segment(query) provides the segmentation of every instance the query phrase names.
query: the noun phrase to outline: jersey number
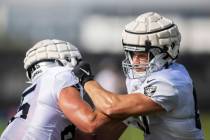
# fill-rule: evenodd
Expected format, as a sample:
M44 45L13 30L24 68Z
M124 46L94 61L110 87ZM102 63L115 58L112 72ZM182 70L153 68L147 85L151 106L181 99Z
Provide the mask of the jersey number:
M26 91L22 93L24 94L21 95L21 103L19 107L17 112L18 112L22 111L22 115L21 113L20 118L26 119L27 117L28 112L30 107L30 104L28 103L24 103L23 105L24 97L30 93L35 90L36 86L35 84L34 86L33 86ZM8 122L10 123L17 117L12 117L10 121Z
M22 115L21 113L20 118L26 119L27 117L28 112L30 107L30 104L26 103L22 105L21 105L18 110L18 112L22 110Z
M61 133L61 140L73 140L75 132L75 126L74 125L70 125L66 127Z

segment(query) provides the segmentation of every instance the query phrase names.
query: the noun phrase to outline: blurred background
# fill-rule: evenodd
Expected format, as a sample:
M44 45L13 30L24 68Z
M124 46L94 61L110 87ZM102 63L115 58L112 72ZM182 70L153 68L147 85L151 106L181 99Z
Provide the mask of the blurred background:
M175 21L179 28L182 35L182 40L180 52L179 62L185 65L193 79L197 90L198 101L201 113L201 116L206 137L206 139L210 139L210 135L206 132L210 130L210 98L209 94L210 78L210 0L179 0L173 1L157 0L153 1L149 0L99 0L37 0L0 0L0 77L1 81L0 88L0 133L5 127L9 118L13 115L19 103L21 94L24 88L27 87L25 73L23 66L23 61L26 50L39 41L47 38L52 39L54 38L68 41L77 46L81 52L85 60L91 63L97 79L107 89L121 93L126 92L123 74L121 67L121 62L124 58L124 55L121 43L121 33L125 25L137 17L141 13L152 11L157 12Z

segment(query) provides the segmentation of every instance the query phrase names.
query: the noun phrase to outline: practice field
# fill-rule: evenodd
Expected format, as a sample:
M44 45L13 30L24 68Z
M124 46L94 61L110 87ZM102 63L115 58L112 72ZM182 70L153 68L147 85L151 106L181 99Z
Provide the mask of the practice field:
M127 129L126 130L120 138L119 140L143 140L143 132L136 128L130 127ZM210 130L210 113L205 113L207 114L202 114L201 119L202 123L202 127L204 131L205 139L206 140L210 140L210 132L209 134ZM0 132L1 134L4 128L5 128L6 124L4 120L0 119Z
M136 128L130 127L123 133L123 134L120 138L120 140L143 140L143 132L140 130ZM202 114L201 119L202 123L202 127L204 131L205 139L206 140L210 140L210 132L209 134L210 130L210 113L206 114L208 113L204 114Z

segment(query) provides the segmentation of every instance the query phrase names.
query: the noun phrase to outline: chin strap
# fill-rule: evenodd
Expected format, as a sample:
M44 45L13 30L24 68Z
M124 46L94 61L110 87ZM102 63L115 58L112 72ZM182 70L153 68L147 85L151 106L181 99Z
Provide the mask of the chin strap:
M169 56L168 58L166 53L162 53L158 55L157 55L150 61L148 71L147 69L148 73L150 73L155 72L160 70L174 62L174 60L172 60Z

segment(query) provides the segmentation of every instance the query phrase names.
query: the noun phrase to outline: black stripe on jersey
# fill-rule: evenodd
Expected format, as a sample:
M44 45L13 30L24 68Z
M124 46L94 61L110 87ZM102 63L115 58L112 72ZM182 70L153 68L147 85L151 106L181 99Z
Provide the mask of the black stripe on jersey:
M137 124L140 129L145 132L145 129L142 123L141 125L137 120Z
M34 90L36 88L36 84L34 85L30 88L24 92L22 93L22 97L24 97Z
M197 99L196 90L194 86L193 88L193 92L194 104L195 118L195 120L196 128L201 129L200 115L199 112L197 103Z
M16 119L14 116L8 121L7 125L8 125Z
M80 90L80 85L79 84L76 84L72 86L75 87L79 92Z
M142 116L142 118L144 126L145 130L144 128L146 134L150 134L149 126L148 121L146 117L147 116Z
M61 132L61 140L73 140L75 136L75 126L72 124L68 126Z

